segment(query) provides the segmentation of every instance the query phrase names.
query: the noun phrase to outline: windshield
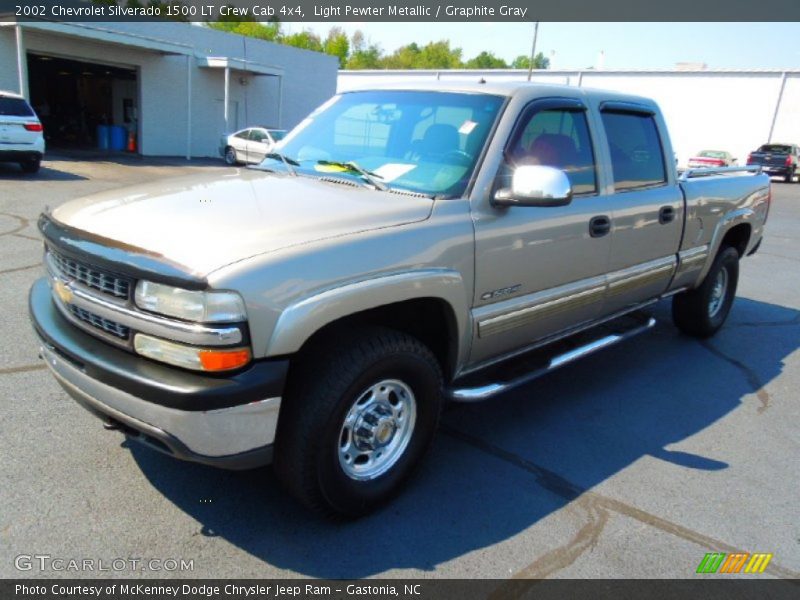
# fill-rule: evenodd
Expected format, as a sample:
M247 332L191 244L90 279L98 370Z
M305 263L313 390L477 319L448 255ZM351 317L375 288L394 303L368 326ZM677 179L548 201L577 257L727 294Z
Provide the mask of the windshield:
M346 93L332 98L291 131L275 150L280 154L269 155L260 166L274 170L285 170L288 161L299 174L322 176L340 176L360 180L381 188L405 190L435 196L457 196L463 193L504 99L494 95L441 92L384 90Z
M287 132L284 130L268 130L271 137L275 142L282 140L286 135Z
M791 147L787 145L778 145L772 144L774 145L762 145L759 149L760 152L781 153L787 153L787 154L791 152Z

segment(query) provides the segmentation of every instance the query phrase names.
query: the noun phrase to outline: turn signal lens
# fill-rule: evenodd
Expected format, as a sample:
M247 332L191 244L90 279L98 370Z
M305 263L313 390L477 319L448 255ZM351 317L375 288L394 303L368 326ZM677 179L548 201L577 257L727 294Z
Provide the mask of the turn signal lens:
M246 365L250 360L250 351L247 349L238 349L234 350L202 350L198 353L200 361L204 370L209 371L222 371L235 369Z
M135 336L134 345L136 352L141 355L164 363L192 370L214 372L225 371L243 367L252 360L249 348L217 349L199 348L177 343L140 333Z

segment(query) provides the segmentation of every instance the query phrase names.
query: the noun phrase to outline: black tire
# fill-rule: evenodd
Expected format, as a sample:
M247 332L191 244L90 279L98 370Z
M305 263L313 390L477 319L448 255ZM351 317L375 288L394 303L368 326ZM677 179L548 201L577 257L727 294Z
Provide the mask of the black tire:
M235 166L241 163L238 157L238 154L235 148L229 146L225 148L225 154L224 158L226 163L230 166Z
M438 425L442 404L442 375L438 362L428 348L415 338L397 331L377 327L335 337L319 345L305 356L297 369L293 366L280 416L275 448L274 463L275 472L289 492L307 506L327 516L357 517L366 514L395 497L428 450ZM373 386L377 387L388 380L399 381L410 389L415 407L415 419L409 433L403 436L406 444L386 470L367 480L358 480L345 471L340 454L355 443L345 444L345 420L358 406ZM391 435L393 440L400 430L398 425Z
M40 170L41 160L39 157L32 157L20 162L20 166L23 172L30 174L35 174Z
M737 249L730 247L724 247L719 252L701 285L697 288L674 296L672 306L673 323L684 333L699 338L711 337L721 328L727 318L735 298L739 269L739 255ZM720 285L721 277L725 281L723 293L720 297L716 288Z
M786 174L784 178L785 183L793 183L794 178L793 171L791 168Z

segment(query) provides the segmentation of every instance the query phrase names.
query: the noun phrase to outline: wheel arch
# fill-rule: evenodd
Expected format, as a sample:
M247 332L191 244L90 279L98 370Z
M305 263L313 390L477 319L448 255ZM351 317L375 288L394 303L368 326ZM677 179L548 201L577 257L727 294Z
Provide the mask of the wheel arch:
M386 326L412 335L427 345L436 356L446 377L451 377L466 360L470 335L468 296L460 274L446 269L396 274L351 284L325 291L304 299L281 312L266 349L267 356L290 355L303 351L320 338L335 333L337 329L356 327L360 325Z

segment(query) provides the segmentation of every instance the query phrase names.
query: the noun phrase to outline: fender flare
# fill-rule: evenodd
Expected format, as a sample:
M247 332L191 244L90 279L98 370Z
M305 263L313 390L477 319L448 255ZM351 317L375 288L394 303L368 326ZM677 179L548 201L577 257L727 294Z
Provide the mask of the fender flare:
M323 291L302 299L283 310L275 325L266 349L266 356L290 355L297 352L309 338L323 327L343 318L371 309L408 300L430 298L443 300L452 310L457 328L458 342L457 365L463 365L468 353L471 328L469 305L469 295L460 272L446 269L428 269L391 274L351 283Z
M755 217L755 211L749 207L738 209L727 214L716 224L709 245L708 257L695 282L695 286L699 285L706 276L718 253L723 239L728 232L734 227L741 224L749 224L751 228L751 238L748 247L752 241L752 232L755 228L752 222Z

